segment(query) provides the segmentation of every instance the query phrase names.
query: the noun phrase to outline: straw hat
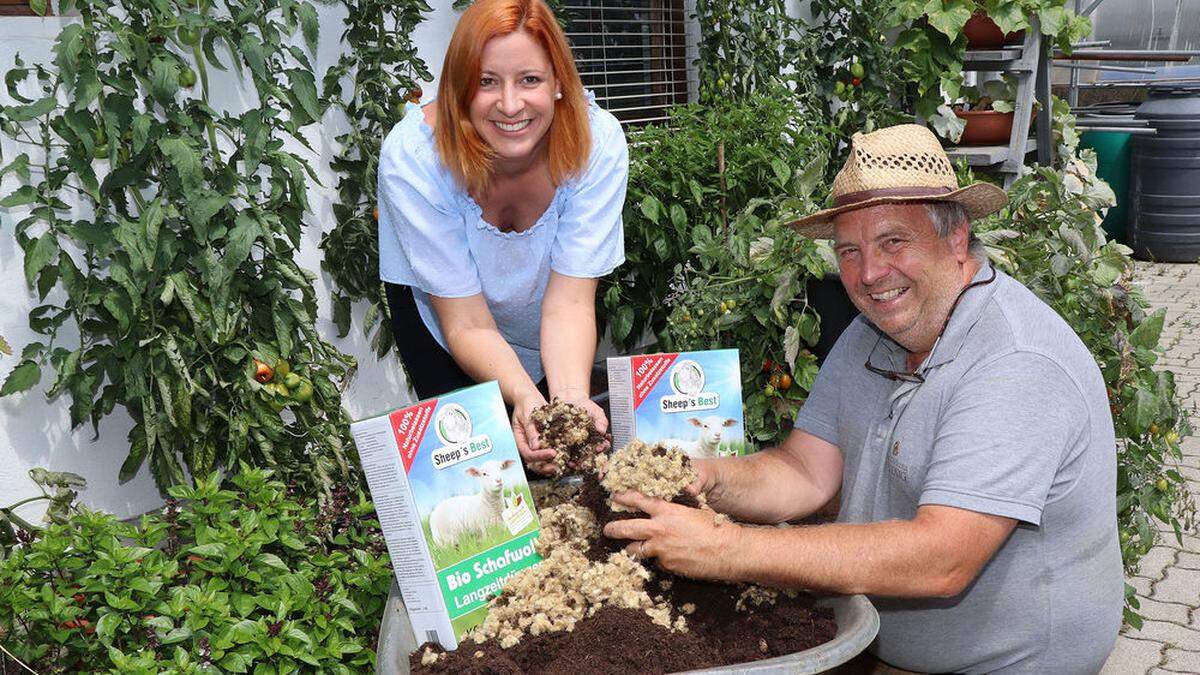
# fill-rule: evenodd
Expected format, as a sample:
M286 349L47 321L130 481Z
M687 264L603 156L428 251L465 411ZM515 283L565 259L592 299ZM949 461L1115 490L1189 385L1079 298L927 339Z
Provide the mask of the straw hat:
M840 213L882 203L944 201L961 203L970 218L977 219L1000 210L1007 203L1007 195L1002 189L989 183L977 183L959 188L953 167L934 134L923 125L903 124L882 129L869 133L855 133L851 141L851 155L834 180L832 191L833 207L788 223L790 227L812 238L832 238L834 234L833 218Z

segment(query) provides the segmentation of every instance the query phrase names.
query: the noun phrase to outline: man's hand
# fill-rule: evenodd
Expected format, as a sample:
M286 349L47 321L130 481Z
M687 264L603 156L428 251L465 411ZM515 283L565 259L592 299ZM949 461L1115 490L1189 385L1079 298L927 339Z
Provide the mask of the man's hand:
M712 496L710 492L715 488L717 483L716 468L712 459L697 459L693 458L690 462L693 469L697 474L698 478L685 488L686 493L694 497L705 495L711 505Z
M532 471L545 475L552 475L557 470L552 460L556 454L555 450L548 448L541 448L537 430L530 418L531 413L536 409L546 404L546 399L534 388L515 402L513 407L512 424L513 432L519 453L528 468Z
M717 525L716 514L711 511L691 508L646 496L636 492L625 492L613 496L614 502L642 511L651 517L643 519L630 519L611 522L604 527L604 534L610 538L633 540L624 550L636 558L655 558L660 566L671 572L696 579L738 581L735 564L739 555L738 544L742 528L731 523Z

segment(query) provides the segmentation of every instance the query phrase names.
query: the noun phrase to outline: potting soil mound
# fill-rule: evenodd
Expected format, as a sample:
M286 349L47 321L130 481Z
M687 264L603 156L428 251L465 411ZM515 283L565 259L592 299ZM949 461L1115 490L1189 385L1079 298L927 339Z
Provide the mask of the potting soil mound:
M537 548L547 559L537 566L518 573L492 603L493 610L484 625L462 640L455 652L446 652L434 643L425 643L409 657L412 673L667 673L741 663L794 653L828 642L837 634L832 610L815 607L813 595L791 591L783 592L757 586L711 583L676 577L623 552L626 542L609 540L599 534L604 524L620 518L645 517L639 513L613 513L607 483L589 472L573 499L542 508L542 535ZM623 448L613 458L616 463L652 456L663 465L643 468L660 490L666 474L684 475L692 470L674 448L667 454L644 446ZM698 501L681 492L671 500L695 507ZM675 481L685 486L691 479Z

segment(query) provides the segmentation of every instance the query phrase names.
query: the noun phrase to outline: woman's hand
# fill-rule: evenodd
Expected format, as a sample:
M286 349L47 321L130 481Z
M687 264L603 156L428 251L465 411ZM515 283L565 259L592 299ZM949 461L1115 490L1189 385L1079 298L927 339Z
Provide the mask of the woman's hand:
M598 432L602 434L606 432L609 426L609 422L602 408L589 398L586 393L581 390L568 390L559 393L555 393L554 396L565 402L581 407L588 413L592 420L594 426Z
M512 425L514 435L519 453L528 468L533 471L545 475L553 475L556 469L553 460L556 454L555 450L548 448L541 448L537 430L530 417L533 411L547 403L539 391L535 388L516 399L513 406Z

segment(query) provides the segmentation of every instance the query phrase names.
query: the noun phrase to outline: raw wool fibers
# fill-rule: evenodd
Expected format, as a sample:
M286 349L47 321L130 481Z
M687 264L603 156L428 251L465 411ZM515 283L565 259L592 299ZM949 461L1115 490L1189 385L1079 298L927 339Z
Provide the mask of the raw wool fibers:
M686 457L675 450L633 442L611 458L602 454L577 486L556 485L545 491L553 504L540 510L542 534L536 546L544 562L511 576L500 594L491 600L486 621L465 637L457 652L445 653L436 645L424 646L409 658L413 673L468 675L504 675L535 672L550 675L652 673L679 672L784 655L807 649L832 639L837 631L831 610L815 607L813 596L795 592L698 581L653 571L623 551L624 542L602 537L602 525L615 519L645 517L639 512L614 513L608 491L634 489L693 507L699 503L682 490L697 478ZM607 469L603 487L597 474ZM714 515L719 527L729 522ZM565 493L576 489L573 499Z
M670 501L683 494L687 486L693 483L698 477L688 457L677 448L660 444L648 444L635 439L606 460L602 458L596 463L603 476L601 484L611 494L629 491L636 491L648 496ZM612 510L629 512L633 510L618 504L612 504ZM701 506L706 506L701 495L697 500Z
M590 415L581 407L556 398L550 403L538 408L531 413L530 418L538 433L540 444L557 451L553 461L558 475L590 469L594 458L603 453L609 443L608 436L597 431Z
M580 620L592 616L603 606L643 610L655 624L680 631L686 626L681 616L673 622L670 607L665 602L652 600L645 590L645 584L651 577L651 572L624 552L614 553L604 562L593 562L584 555L592 539L600 534L592 513L576 505L564 504L541 511L542 535L537 548L545 559L538 565L521 571L509 579L500 595L491 601L488 615L484 622L466 637L479 644L494 638L505 650L517 644L526 636L573 630Z

